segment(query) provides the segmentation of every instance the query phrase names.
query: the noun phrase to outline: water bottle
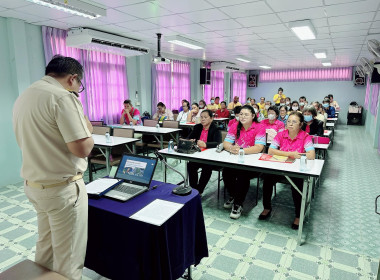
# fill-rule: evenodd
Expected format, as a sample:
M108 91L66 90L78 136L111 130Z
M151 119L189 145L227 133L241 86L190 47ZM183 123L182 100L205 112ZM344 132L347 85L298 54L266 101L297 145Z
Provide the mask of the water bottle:
M169 143L168 144L168 153L172 153L174 150L174 143L173 139L170 139Z
M307 157L304 155L302 155L300 159L300 171L306 171L307 169Z
M157 131L159 131L160 127L160 126L157 122L156 127Z
M238 162L240 163L244 163L244 157L245 153L243 148L240 148L238 155Z
M107 132L105 133L106 143L111 143L111 138L109 132Z

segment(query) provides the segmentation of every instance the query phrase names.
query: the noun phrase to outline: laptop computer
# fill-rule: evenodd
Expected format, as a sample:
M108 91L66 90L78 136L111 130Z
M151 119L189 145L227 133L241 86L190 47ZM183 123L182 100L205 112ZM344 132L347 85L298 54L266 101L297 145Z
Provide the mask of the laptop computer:
M155 158L143 156L128 154L123 154L122 159L121 159L114 178L120 179L120 183L115 187L103 196L122 201L126 201L148 190L157 164L157 159Z

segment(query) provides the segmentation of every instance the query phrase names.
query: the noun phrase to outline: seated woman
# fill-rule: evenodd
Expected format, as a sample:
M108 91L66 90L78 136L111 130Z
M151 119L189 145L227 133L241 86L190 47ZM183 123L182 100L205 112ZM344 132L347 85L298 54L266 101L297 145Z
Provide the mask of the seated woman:
M291 103L291 107L288 111L288 115L290 115L291 112L295 112L297 111L301 113L299 108L300 108L298 101L294 101Z
M260 108L258 104L253 104L252 106L253 108L258 121L259 122L261 122L264 118L263 114L261 113Z
M235 118L234 118L230 120L229 119L227 130L231 129L230 128L230 127L239 122L239 115L242 107L241 106L237 106L232 110L234 113Z
M189 122L199 123L200 121L200 116L201 112L197 103L192 103L192 108L190 112L188 113L187 120Z
M185 100L185 101L182 102L182 109L183 109L178 115L176 121L182 122L186 122L187 121L187 117L189 113L190 107L189 102Z
M253 109L251 105L243 105L239 115L239 122L230 127L230 129L223 143L224 149L232 154L237 155L240 149L244 150L245 155L250 154L260 153L263 149L266 143L265 138L265 132L258 121ZM230 214L230 218L234 219L238 219L242 213L243 207L242 207L250 185L250 179L258 176L258 173L244 170L229 168L223 168L223 178L224 184L228 191L229 191L230 197L224 204L224 208L228 209L233 208Z
M124 103L124 108L121 113L121 116L119 122L121 125L126 124L137 125L141 125L141 119L139 110L133 107L132 104L131 100L125 100Z
M206 109L207 105L206 107L206 103L203 99L199 101L199 109L203 110Z
M318 101L314 101L312 104L315 108L317 112L317 117L315 118L323 122L323 128L326 129L327 115L324 111L322 104L321 105Z
M324 132L323 126L323 122L317 119L317 112L314 106L310 105L306 106L305 106L303 110L304 122L302 129L310 135L323 136Z
M324 111L327 113L327 117L330 118L335 118L335 108L332 106L330 106L330 100L327 98L325 98L322 103L323 107L324 107Z
M288 110L286 105L282 105L284 106L280 106L279 111L279 113L278 120L284 123L284 126L286 126L286 124L288 117L288 113L287 115Z
M213 115L212 111L207 109L202 111L201 116L201 123L194 126L193 130L187 138L193 140L197 142L198 147L203 148L215 148L221 141L221 133L213 121ZM211 176L212 170L212 166L204 164L193 162L189 162L187 166L189 178L189 182L191 187L198 190L201 196ZM200 177L198 182L198 169L202 169Z
M260 123L265 131L268 135L268 137L267 141L271 142L278 132L279 132L285 129L285 124L277 119L279 115L279 109L278 111L277 106L274 105L268 108L268 119L263 119Z
M268 153L272 155L276 155L292 157L298 159L305 154L308 160L315 160L315 151L313 145L311 136L301 129L304 121L303 115L299 112L291 112L287 122L287 129L278 133L270 145ZM261 220L267 219L269 217L272 210L271 202L273 187L276 182L281 181L284 177L280 175L275 175L269 174L264 178L263 187L263 203L264 209L258 218ZM292 229L298 229L299 223L301 200L302 196L291 186L295 210L295 219L292 225ZM303 188L303 179L291 177L290 178L302 193Z
M156 120L160 121L167 120L174 120L174 116L171 110L166 108L165 104L161 102L160 101L157 105L157 112L153 115L153 119Z

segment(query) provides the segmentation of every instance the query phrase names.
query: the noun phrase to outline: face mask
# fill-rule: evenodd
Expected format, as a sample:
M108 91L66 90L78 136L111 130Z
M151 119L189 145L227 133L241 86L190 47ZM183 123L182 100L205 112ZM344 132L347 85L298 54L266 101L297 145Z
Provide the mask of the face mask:
M292 109L293 111L297 111L298 110L298 106L293 106Z
M287 106L287 109L290 110L290 106Z
M265 105L265 109L268 109L270 106L269 105Z
M268 117L269 120L274 120L275 119L275 115L273 114L269 114Z
M280 103L280 106L284 106L286 104L284 103Z
M199 108L202 109L205 107L203 105L199 105Z
M313 118L312 115L304 115L304 118L305 122L310 122L312 119Z
M323 106L324 108L328 108L329 106L329 104L328 103L324 103Z
M288 101L287 100L286 105L289 105L291 103Z
M238 122L239 120L239 116L236 116L235 118Z
M214 104L215 101L213 100L209 101L212 103L210 104Z
M306 104L304 102L300 102L299 104L300 106L304 106Z
M256 108L254 108L255 113L259 112L258 111L258 109Z

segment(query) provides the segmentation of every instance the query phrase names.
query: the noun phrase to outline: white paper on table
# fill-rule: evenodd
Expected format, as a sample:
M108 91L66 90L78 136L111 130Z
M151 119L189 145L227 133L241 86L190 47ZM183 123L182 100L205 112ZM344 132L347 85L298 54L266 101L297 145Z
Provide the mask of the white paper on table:
M130 218L141 221L158 226L160 226L181 209L185 205L178 203L157 199L152 202L131 216Z
M112 186L116 184L119 180L117 179L104 178L100 178L87 184L86 187L87 193L90 194L100 194Z

